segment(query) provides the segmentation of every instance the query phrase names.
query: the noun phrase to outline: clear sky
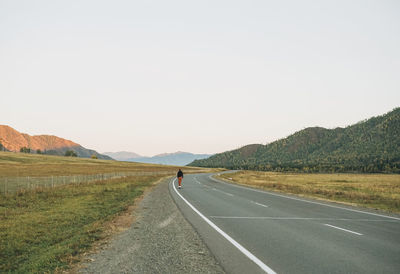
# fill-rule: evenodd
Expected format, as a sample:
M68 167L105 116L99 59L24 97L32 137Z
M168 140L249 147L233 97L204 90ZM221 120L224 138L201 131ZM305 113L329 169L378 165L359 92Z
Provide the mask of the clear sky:
M39 1L0 0L0 123L32 135L50 134L69 139L100 152L126 150L149 156L164 152L186 151L197 153L216 153L237 148L246 144L271 142L309 126L337 127L349 125L370 117L383 114L400 105L400 0L307 1L230 0L194 1L189 0L105 1Z

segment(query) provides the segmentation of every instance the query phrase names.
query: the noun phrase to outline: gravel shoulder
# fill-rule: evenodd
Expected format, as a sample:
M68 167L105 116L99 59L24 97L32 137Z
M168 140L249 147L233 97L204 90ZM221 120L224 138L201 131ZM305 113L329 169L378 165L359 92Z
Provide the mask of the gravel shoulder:
M224 271L192 226L184 218L171 197L168 188L169 179L165 179L144 196L134 213L135 220L129 229L114 237L99 253L90 255L87 263L83 263L80 273L224 273Z

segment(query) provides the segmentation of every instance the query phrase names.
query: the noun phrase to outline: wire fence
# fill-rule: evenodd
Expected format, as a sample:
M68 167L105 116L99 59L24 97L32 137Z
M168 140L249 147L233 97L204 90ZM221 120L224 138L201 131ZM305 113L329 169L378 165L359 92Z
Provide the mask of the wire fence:
M35 177L6 177L0 178L0 193L4 194L17 192L21 190L31 190L39 188L48 187L54 187L62 185L71 184L87 183L97 181L101 181L132 176L141 176L164 175L173 175L175 172L167 171L159 171L155 172L123 172L111 173L97 174L81 175L59 176Z

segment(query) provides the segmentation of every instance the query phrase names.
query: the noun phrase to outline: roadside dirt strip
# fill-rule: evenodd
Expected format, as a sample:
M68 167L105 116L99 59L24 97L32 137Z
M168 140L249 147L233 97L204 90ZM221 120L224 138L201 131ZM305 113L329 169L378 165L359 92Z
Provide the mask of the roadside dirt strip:
M182 215L169 194L168 188L169 178L159 184L143 198L134 214L135 221L129 229L116 236L105 248L98 253L91 255L80 270L81 273L224 273L224 271L193 228Z

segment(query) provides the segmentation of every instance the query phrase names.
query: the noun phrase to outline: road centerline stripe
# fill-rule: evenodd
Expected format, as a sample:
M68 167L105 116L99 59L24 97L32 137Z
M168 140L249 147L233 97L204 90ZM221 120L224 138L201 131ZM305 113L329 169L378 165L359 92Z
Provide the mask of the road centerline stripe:
M329 224L325 224L323 225L327 226L340 230L351 233L361 236L363 235L363 234L356 232L346 229L335 226Z
M394 220L370 219L360 219L338 218L327 218L305 217L279 217L259 216L261 217L253 216L208 216L209 218L220 219L244 219L265 220L295 220L293 221L299 220L314 221L312 220L319 221L346 221L355 222L353 221L362 222L385 222L396 223L398 222Z
M176 190L175 185L176 177L172 182L172 186L175 192L187 205L205 221L214 229L219 233L233 245L252 261L256 264L264 271L267 273L272 274L276 274L276 272L274 271L269 267L265 264L253 254L237 242L231 237L211 221L206 217L189 202Z
M220 183L234 187L244 189L251 191L265 194L284 198L298 201L313 204L322 205L322 206L334 208L348 211L360 213L375 216L396 220L400 220L400 218L385 215L364 211L342 207L318 202L305 200L299 198L287 196L271 192L261 190L252 188L250 187L239 185L232 183L225 182L221 180L214 178L213 178L212 175L208 176L209 179L214 181Z
M268 206L254 201L250 201L251 203L264 207L268 208Z
M230 193L225 192L215 188L211 188L215 191L217 191L226 195L233 197L234 195Z

